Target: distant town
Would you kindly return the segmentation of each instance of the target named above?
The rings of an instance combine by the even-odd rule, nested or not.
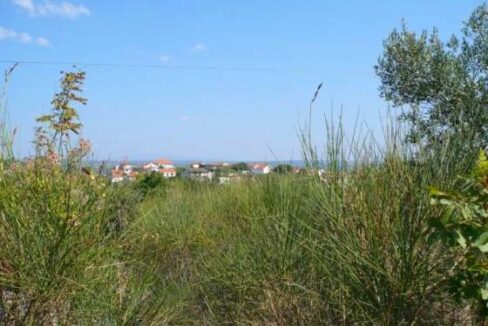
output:
[[[161,174],[165,178],[173,178],[177,177],[188,178],[201,181],[212,181],[224,184],[238,181],[243,177],[269,174],[275,172],[300,173],[302,168],[288,164],[279,164],[273,167],[270,164],[257,162],[253,163],[239,162],[240,163],[218,162],[209,163],[199,162],[194,162],[185,167],[178,167],[169,159],[162,158],[157,160],[138,165],[129,163],[128,160],[116,165],[111,170],[110,176],[112,183],[128,181],[134,181],[140,175],[144,174],[157,173]]]

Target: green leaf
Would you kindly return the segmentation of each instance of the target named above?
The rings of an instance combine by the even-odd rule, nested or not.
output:
[[[486,253],[488,252],[488,231],[483,233],[475,240],[474,245],[475,246],[479,248],[481,252]]]
[[[465,249],[467,246],[467,242],[465,238],[458,229],[457,231],[456,229],[457,236],[458,234],[457,241],[462,248]]]
[[[441,196],[445,196],[448,195],[444,192],[440,190],[433,186],[429,187],[430,196],[435,197]]]
[[[481,291],[481,296],[483,300],[488,300],[488,289],[482,288]]]
[[[453,201],[448,199],[443,198],[441,199],[440,199],[439,203],[443,205],[447,205],[449,206],[454,204],[454,202]]]

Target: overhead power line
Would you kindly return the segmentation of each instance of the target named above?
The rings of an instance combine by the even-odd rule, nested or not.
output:
[[[299,69],[287,68],[261,67],[235,67],[223,66],[177,65],[146,64],[134,63],[120,63],[98,62],[93,62],[45,61],[8,60],[0,60],[0,63],[8,63],[13,64],[15,63],[33,65],[67,65],[85,67],[121,68],[132,68],[155,69],[180,70],[191,70],[214,71],[225,71],[248,72],[279,73],[317,74],[319,73],[336,74],[370,75],[370,73],[355,71],[335,71]]]

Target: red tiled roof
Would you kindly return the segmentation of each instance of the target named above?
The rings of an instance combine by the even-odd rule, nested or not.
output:
[[[173,162],[169,160],[165,159],[160,159],[158,160],[154,163],[161,164],[173,164]]]
[[[268,168],[268,164],[262,163],[258,163],[253,165],[252,164],[252,169],[257,170],[264,170],[267,166]]]
[[[124,175],[122,174],[124,174],[122,170],[116,169],[112,169],[111,173],[113,177],[120,177]]]
[[[162,173],[176,173],[176,169],[172,168],[163,168],[159,170],[161,174]]]

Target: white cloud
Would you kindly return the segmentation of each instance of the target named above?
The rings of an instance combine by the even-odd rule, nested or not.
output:
[[[206,48],[204,44],[200,43],[197,43],[192,47],[192,51],[197,52],[203,51],[207,49]]]
[[[12,0],[14,4],[27,12],[32,16],[58,16],[70,18],[76,18],[82,16],[89,16],[91,13],[89,9],[82,4],[76,5],[66,1],[56,3],[46,0],[42,3],[37,4],[32,0]]]
[[[170,61],[171,60],[170,56],[166,55],[161,55],[159,58],[160,61],[164,63],[166,63]]]
[[[31,14],[34,14],[35,12],[36,11],[32,0],[13,0],[13,3],[18,6],[25,10]]]
[[[31,35],[27,33],[23,32],[17,32],[13,30],[0,26],[0,41],[3,40],[12,40],[24,43],[31,43],[33,39]],[[46,38],[42,37],[38,37],[35,41],[35,45],[36,44],[40,46],[48,46],[51,44],[50,43]]]
[[[24,43],[28,43],[31,42],[32,38],[29,34],[25,33],[22,33],[18,34],[18,37],[20,41]]]
[[[50,43],[46,38],[40,37],[36,39],[36,44],[40,46],[44,46],[45,47],[50,46]]]
[[[0,40],[7,39],[13,39],[17,38],[18,33],[12,30],[10,30],[6,28],[0,26]]]
[[[185,115],[181,115],[177,118],[181,121],[189,121],[191,118],[189,116]]]

